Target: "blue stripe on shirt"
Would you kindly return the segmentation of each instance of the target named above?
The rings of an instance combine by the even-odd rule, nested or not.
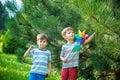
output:
[[[51,54],[49,50],[43,51],[37,48],[35,49],[33,49],[30,53],[30,54],[32,57],[33,64],[31,68],[31,72],[30,70],[31,73],[36,73],[43,74],[43,75],[47,73],[48,71],[48,61],[51,61]]]

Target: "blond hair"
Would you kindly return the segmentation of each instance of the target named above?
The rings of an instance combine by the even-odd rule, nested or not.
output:
[[[48,42],[48,36],[45,34],[42,33],[37,35],[37,40],[39,40],[46,39]]]
[[[61,33],[63,38],[64,38],[67,31],[73,30],[73,28],[71,27],[67,27],[63,29]]]

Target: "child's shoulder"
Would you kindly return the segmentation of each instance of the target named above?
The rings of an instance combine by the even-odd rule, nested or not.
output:
[[[69,46],[68,44],[64,44],[63,46],[62,44],[62,49],[63,49]]]
[[[46,51],[51,52],[51,51],[47,49]]]
[[[39,48],[34,48],[30,51],[37,51],[38,49]]]
[[[63,44],[62,47],[65,47],[66,45],[67,44]]]
[[[44,51],[48,53],[51,54],[51,51],[47,49]]]

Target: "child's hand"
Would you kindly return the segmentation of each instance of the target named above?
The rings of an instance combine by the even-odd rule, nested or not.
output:
[[[51,76],[50,75],[50,71],[49,70],[46,76],[47,77]]]
[[[34,47],[34,45],[30,45],[29,49],[32,50]]]
[[[66,63],[67,61],[66,57],[65,59],[64,57],[62,61]]]
[[[92,35],[94,36],[96,34],[95,31]]]
[[[65,63],[67,62],[67,58],[65,58],[61,56],[60,55],[61,60]]]

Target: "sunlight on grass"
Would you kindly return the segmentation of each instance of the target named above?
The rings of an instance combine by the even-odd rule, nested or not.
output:
[[[27,80],[29,75],[29,72],[27,71],[23,71],[17,70],[13,68],[11,69],[8,67],[0,67],[0,73],[3,73],[1,74],[0,74],[1,80]]]
[[[0,52],[2,52],[2,48],[3,44],[4,43],[0,42]]]
[[[56,68],[52,68],[52,73],[50,77],[46,78],[46,80],[60,80],[60,70],[59,72]]]
[[[29,74],[31,67],[31,58],[29,58],[29,57],[25,59],[26,60],[24,61],[28,63],[23,63],[22,61],[22,63],[18,62],[17,57],[14,55],[9,54],[5,54],[0,52],[0,73],[3,73],[1,74],[0,75],[0,80],[28,80]],[[51,76],[46,78],[46,80],[60,80],[60,74],[58,70],[54,68],[53,67],[52,75]]]
[[[0,73],[3,73],[1,74],[0,75],[1,80],[27,80],[29,76],[29,71],[31,67],[32,66],[28,64],[24,64],[17,62],[17,57],[15,55],[7,54],[0,53]]]
[[[2,47],[3,43],[1,41],[0,43],[0,47]]]

